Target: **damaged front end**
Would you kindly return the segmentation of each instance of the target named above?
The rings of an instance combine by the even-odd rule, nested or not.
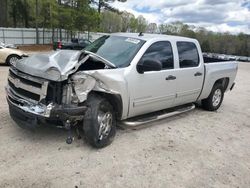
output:
[[[34,128],[39,126],[44,123],[52,124],[61,127],[67,128],[73,124],[74,125],[83,120],[85,112],[89,108],[85,105],[89,92],[94,91],[117,94],[109,88],[98,78],[98,72],[94,71],[90,74],[89,69],[95,69],[91,58],[93,58],[92,54],[84,55],[79,61],[80,52],[71,52],[60,54],[57,52],[51,55],[38,55],[30,57],[11,67],[9,71],[8,84],[6,87],[7,99],[9,106],[10,114],[17,124],[25,128]],[[95,62],[98,66],[99,69],[104,68],[108,65],[95,60]],[[60,64],[59,60],[62,60],[62,55],[69,62]]]
[[[10,114],[17,124],[24,128],[34,128],[39,126],[44,123],[54,124],[59,127],[64,127],[67,120],[71,122],[76,122],[82,120],[84,116],[84,112],[87,110],[87,106],[80,106],[76,103],[73,103],[75,99],[72,93],[72,85],[65,82],[55,82],[31,76],[25,73],[19,71],[11,66],[8,79],[8,84],[6,87],[7,99],[9,106]]]

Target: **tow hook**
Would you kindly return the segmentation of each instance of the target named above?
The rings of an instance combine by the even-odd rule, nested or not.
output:
[[[72,144],[74,137],[73,139],[72,133],[72,129],[71,122],[72,121],[68,120],[66,121],[64,126],[67,131],[68,131],[68,135],[66,139],[66,143],[68,144]]]
[[[70,120],[69,121],[68,119],[65,123],[64,128],[68,131],[68,135],[66,139],[66,143],[68,144],[72,144],[73,140],[74,142],[74,137],[72,135],[72,130],[75,124],[76,125],[76,123],[73,124]],[[76,129],[76,134],[78,139],[81,139],[81,137],[78,127],[76,126],[75,129],[76,127],[75,131]]]

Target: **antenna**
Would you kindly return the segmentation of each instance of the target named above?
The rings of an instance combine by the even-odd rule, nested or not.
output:
[[[144,36],[143,32],[140,32],[138,36]]]

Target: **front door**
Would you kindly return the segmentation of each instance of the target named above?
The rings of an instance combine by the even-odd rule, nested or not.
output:
[[[142,58],[157,59],[162,63],[162,71],[153,71],[145,72],[142,74],[138,73],[137,71],[134,73],[132,78],[128,78],[130,97],[129,117],[131,117],[172,107],[174,103],[176,92],[175,87],[176,89],[176,80],[175,76],[173,55],[172,46],[170,42],[166,41],[159,41],[161,42],[156,42],[151,45],[146,51]]]

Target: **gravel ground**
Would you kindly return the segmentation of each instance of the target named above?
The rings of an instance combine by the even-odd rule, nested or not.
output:
[[[70,145],[65,144],[66,132],[58,129],[45,128],[37,132],[29,132],[18,127],[11,119],[8,113],[8,108],[5,97],[4,86],[6,82],[8,67],[0,66],[0,145],[0,187],[103,187],[195,187],[237,187],[250,188],[250,182],[250,63],[241,63],[237,77],[237,84],[233,91],[226,94],[223,104],[217,112],[209,112],[198,109],[188,113],[157,122],[146,128],[138,130],[118,130],[116,138],[110,146],[100,150],[91,149],[83,140],[76,140]]]

